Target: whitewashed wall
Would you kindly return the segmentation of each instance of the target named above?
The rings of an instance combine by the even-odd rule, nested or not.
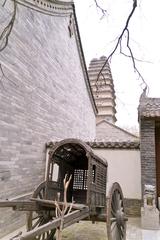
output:
[[[140,151],[138,150],[127,150],[129,149],[123,150],[117,150],[109,149],[111,150],[103,149],[94,149],[94,152],[101,157],[105,158],[107,160],[108,164],[108,175],[107,192],[111,186],[113,182],[119,182],[122,188],[123,192],[125,198],[134,199],[141,199],[141,174],[140,155]]]

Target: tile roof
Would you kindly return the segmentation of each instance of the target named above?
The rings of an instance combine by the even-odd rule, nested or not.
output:
[[[137,141],[132,142],[128,141],[126,142],[87,142],[87,144],[93,148],[100,148],[115,149],[140,149],[140,143],[141,142]]]
[[[104,142],[106,141],[102,142],[103,141],[99,142],[98,142],[94,141],[95,142],[85,142],[92,148],[99,148],[116,149],[140,149],[140,143],[139,141],[135,141],[131,142],[130,141],[122,142]],[[46,145],[46,147],[52,147],[57,143],[55,142],[48,142]]]
[[[139,117],[142,118],[144,117],[149,118],[149,117],[152,118],[156,117],[160,117],[160,98],[150,98],[146,97],[142,99],[141,98],[140,103],[138,109]]]

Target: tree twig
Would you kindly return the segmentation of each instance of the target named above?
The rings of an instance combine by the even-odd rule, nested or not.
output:
[[[134,56],[135,61],[145,63],[153,64],[153,62],[145,60],[139,59]],[[131,56],[123,52],[121,45],[120,46],[120,53],[126,57],[129,58],[131,58]]]
[[[99,72],[97,77],[97,81],[99,80],[100,76],[101,76],[104,69],[109,60],[110,60],[116,51],[119,46],[120,46],[120,53],[122,53],[122,48],[121,44],[124,34],[127,33],[127,47],[129,51],[130,55],[131,60],[132,58],[133,67],[135,71],[141,79],[145,85],[145,86],[149,87],[148,86],[146,82],[137,68],[135,62],[136,58],[135,60],[134,55],[131,48],[129,44],[130,39],[129,30],[128,26],[137,6],[137,0],[133,0],[133,4],[132,9],[127,19],[124,27],[119,37],[118,38],[117,42],[114,48],[105,61]]]
[[[107,10],[103,8],[98,4],[97,0],[94,0],[95,3],[97,8],[100,9],[100,10],[102,13],[104,17],[107,13]]]

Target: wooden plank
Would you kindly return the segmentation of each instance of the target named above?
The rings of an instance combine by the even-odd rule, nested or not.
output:
[[[53,209],[55,209],[55,203],[53,202],[55,201],[42,199],[34,198],[29,199],[34,202],[40,206],[43,207],[47,207]]]
[[[76,216],[76,217],[64,222],[64,226],[63,227],[65,228],[72,225],[72,224],[76,223],[81,220],[83,220],[89,217],[89,212],[84,213],[84,212],[80,214],[78,215],[80,216]]]
[[[51,207],[51,208],[55,208],[55,204],[54,201],[50,200],[40,199],[34,198],[32,198],[29,200],[34,201],[40,205],[40,206]],[[81,210],[87,207],[85,206],[87,205],[81,204],[77,204],[67,203],[69,208],[72,204],[72,208],[77,210]],[[59,205],[62,206],[63,206],[64,203],[63,202],[59,202]]]
[[[60,226],[61,222],[61,220],[62,219],[58,218],[41,226],[36,229],[30,231],[19,237],[18,240],[29,240],[48,231],[52,229],[54,229]],[[87,207],[82,210],[76,210],[67,215],[65,215],[64,220],[64,228],[71,225],[76,222],[89,216],[89,208]]]
[[[19,201],[11,200],[13,201],[8,200],[2,201],[4,200],[0,200],[0,208],[9,207],[13,208],[13,210],[20,211],[35,211],[40,210],[39,206],[35,203],[37,202],[22,200],[17,200]]]

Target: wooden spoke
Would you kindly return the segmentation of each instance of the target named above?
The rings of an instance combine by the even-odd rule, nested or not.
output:
[[[113,233],[114,231],[117,226],[116,227],[116,222],[113,223],[112,221],[111,228]]]
[[[43,216],[39,216],[38,220],[35,223],[34,221],[32,223],[33,224],[32,226],[32,229],[35,229],[37,227],[42,225],[47,222],[46,221],[45,218]],[[34,223],[34,224],[33,223]]]
[[[118,230],[120,237],[121,235],[121,239],[123,239],[124,233],[123,229],[121,228],[123,227],[118,224],[117,225]]]
[[[108,240],[126,240],[126,221],[124,207],[124,200],[122,191],[120,186],[118,183],[114,183],[111,188],[110,190],[108,203],[107,204],[107,230]]]
[[[119,200],[119,205],[118,209],[121,210],[123,210],[122,203],[122,199]]]
[[[116,218],[111,218],[111,223],[116,222]]]
[[[112,209],[111,208],[111,213],[114,218],[116,216],[116,212]]]
[[[51,220],[53,220],[53,217],[50,210],[42,210],[44,211],[30,212],[28,213],[27,220],[27,231],[29,231],[35,229],[44,224],[50,221]],[[34,192],[32,196],[32,198],[36,198],[43,199],[45,198],[45,182],[42,182]],[[48,231],[43,233],[43,234],[37,236],[32,240],[54,240],[55,231],[57,231],[55,229]],[[52,182],[50,182],[51,187],[52,186]]]
[[[35,219],[36,221],[36,219],[41,217],[42,215],[43,217],[43,214],[39,214],[34,217],[32,217],[33,222]]]
[[[41,223],[43,219],[42,217],[39,217],[37,221],[33,224],[32,229],[33,229],[37,226],[41,225]]]
[[[42,199],[43,199],[43,196],[41,192],[39,194],[39,198]]]

